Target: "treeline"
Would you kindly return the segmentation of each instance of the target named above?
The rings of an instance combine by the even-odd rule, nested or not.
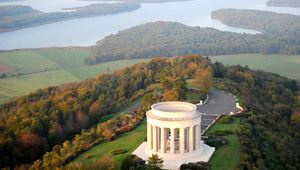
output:
[[[92,48],[92,56],[84,60],[86,64],[96,64],[102,62],[124,59],[145,58],[165,56],[169,57],[174,56],[178,56],[188,54],[199,54],[203,56],[216,55],[250,53],[275,54],[300,54],[300,38],[284,37],[262,34],[253,35],[219,31],[211,28],[190,27],[179,23],[173,22],[155,22],[141,25],[122,31],[114,35],[108,36],[98,42],[97,45]]]
[[[224,90],[229,91],[242,97],[244,106],[246,111],[237,130],[242,147],[241,152],[241,160],[239,166],[240,169],[271,169],[282,170],[286,169],[295,170],[300,168],[300,115],[300,96],[299,85],[295,80],[291,80],[272,73],[268,73],[261,71],[254,71],[246,67],[237,66],[225,67],[220,63],[215,63],[214,67],[216,87]]]
[[[268,1],[267,2],[267,6],[282,7],[300,7],[300,1],[298,0],[270,0]]]
[[[8,13],[4,11],[12,10],[11,11],[10,15],[1,16],[0,25],[0,32],[13,30],[31,26],[35,25],[44,24],[51,22],[55,22],[74,18],[94,16],[102,15],[113,14],[130,11],[140,8],[140,4],[132,3],[114,3],[110,4],[93,4],[85,7],[69,8],[75,10],[70,12],[61,12],[39,13],[25,13],[21,15],[17,15],[13,11],[18,12],[20,7],[23,11],[24,10],[31,7],[22,6],[24,7],[16,6],[4,6],[0,8],[0,13]]]
[[[264,33],[267,33],[279,36],[285,36],[294,37],[300,40],[300,16],[287,14],[282,14],[271,12],[257,10],[239,9],[222,9],[211,12],[211,17],[218,20],[227,25],[240,27],[245,28],[250,28],[255,29]]]
[[[8,102],[0,106],[0,150],[1,154],[0,161],[0,167],[14,167],[21,164],[30,163],[40,157],[54,146],[72,138],[73,135],[81,131],[81,129],[90,127],[99,122],[104,115],[114,113],[120,110],[143,94],[143,89],[154,83],[158,83],[164,78],[166,73],[175,78],[181,75],[191,76],[194,75],[197,67],[189,68],[190,64],[204,67],[209,62],[205,58],[194,55],[194,56],[177,57],[171,59],[163,58],[151,60],[149,63],[141,63],[129,68],[122,69],[109,74],[102,74],[97,77],[76,83],[72,83],[61,86],[51,87],[39,90],[30,94]],[[78,149],[73,152],[77,153]]]

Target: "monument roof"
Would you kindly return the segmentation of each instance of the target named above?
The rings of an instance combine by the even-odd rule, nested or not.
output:
[[[200,116],[200,113],[195,109],[197,109],[196,105],[192,104],[192,103],[176,101],[172,101],[168,102],[162,102],[154,104],[151,107],[151,113],[149,113],[149,116],[156,119],[167,119],[172,120],[177,119],[175,120],[182,119],[191,119]]]

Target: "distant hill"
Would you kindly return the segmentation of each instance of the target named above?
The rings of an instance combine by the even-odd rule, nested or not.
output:
[[[272,12],[257,10],[235,9],[221,9],[212,12],[211,15],[213,19],[216,19],[227,25],[238,27],[255,29],[265,33],[272,34],[280,36],[287,36],[294,37],[300,39],[300,16],[287,14],[281,14]]]
[[[157,57],[162,56],[167,56],[167,57],[184,55],[185,54],[199,54],[204,56],[211,55],[236,54],[245,53],[279,54],[300,54],[300,40],[294,38],[280,37],[272,35],[260,34],[253,35],[219,31],[215,29],[209,28],[191,27],[175,22],[154,22],[137,26],[121,31],[114,35],[108,36],[97,42],[97,45],[93,49],[92,56],[85,60],[86,64],[94,64],[102,62],[124,59]]]
[[[14,16],[30,14],[37,14],[42,12],[39,11],[34,9],[29,6],[13,5],[9,5],[11,6],[0,6],[0,18],[10,16]]]
[[[271,0],[267,1],[267,6],[282,7],[300,7],[300,0]]]

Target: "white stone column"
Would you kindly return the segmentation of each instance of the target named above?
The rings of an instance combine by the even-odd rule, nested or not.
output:
[[[153,141],[152,139],[153,143],[153,151],[156,152],[157,152],[158,147],[157,146],[157,127],[156,126],[152,126],[153,128]]]
[[[201,133],[200,129],[200,125],[198,123],[196,126],[196,136],[195,134],[196,140],[195,141],[196,147],[194,148],[198,149],[200,146],[200,133]]]
[[[170,153],[173,154],[175,153],[175,129],[174,128],[170,128],[171,135],[170,138],[171,138],[170,141]]]
[[[166,149],[166,138],[165,134],[166,132],[164,127],[162,127],[161,130],[161,138],[160,136],[161,142],[160,140],[161,146],[161,152],[162,154],[165,153]]]
[[[180,135],[179,133],[179,145],[180,143],[179,147],[180,153],[184,153],[184,141],[185,143],[184,138],[185,138],[184,135],[184,128],[180,128],[179,131]]]
[[[157,147],[158,147],[157,151],[159,151],[161,147],[161,128],[159,127],[157,127]]]
[[[192,126],[190,127],[189,128],[189,152],[192,152],[194,149],[194,127]]]
[[[169,135],[169,131],[168,128],[164,128],[165,132],[164,133],[165,137],[164,135],[165,143],[165,153],[167,153],[167,146],[168,148],[167,144]]]
[[[152,148],[152,133],[151,130],[152,132],[152,127],[150,123],[147,123],[147,146],[148,150],[151,150]]]

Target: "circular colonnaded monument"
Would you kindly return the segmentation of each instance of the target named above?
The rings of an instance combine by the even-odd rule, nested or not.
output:
[[[175,102],[164,102],[153,104],[150,110],[146,113],[147,117],[147,141],[140,145],[133,153],[145,160],[152,156],[152,154],[156,154],[164,160],[164,169],[179,169],[180,165],[184,163],[197,162],[202,161],[207,163],[216,149],[205,144],[201,140],[201,118],[202,114],[198,111],[196,105],[190,103],[174,101]]]

